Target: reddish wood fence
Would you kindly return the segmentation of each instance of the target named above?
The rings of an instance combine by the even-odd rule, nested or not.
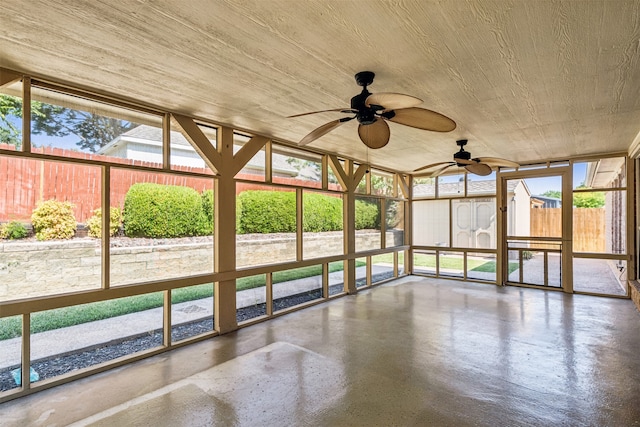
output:
[[[33,159],[0,155],[0,222],[14,220],[30,222],[31,214],[38,202],[52,199],[71,202],[75,205],[74,212],[77,222],[84,223],[101,204],[101,192],[102,170],[101,166],[85,165],[75,163]],[[122,207],[127,190],[135,183],[143,182],[191,187],[200,192],[206,189],[213,189],[213,179],[168,174],[161,171],[139,171],[117,168],[117,163],[132,164],[131,160],[89,154],[49,147],[36,149],[40,153],[66,157],[108,161],[116,164],[111,168],[110,197],[112,206]],[[321,187],[321,183],[314,183],[293,178],[279,177],[273,181],[284,184]],[[240,182],[236,186],[236,193],[254,189],[266,189],[265,184]],[[189,171],[210,174],[210,169],[188,168]],[[256,175],[238,174],[237,179],[256,179]],[[156,167],[156,164],[135,161],[136,165]],[[0,144],[1,149],[13,149],[12,146]],[[287,192],[295,189],[282,188]]]

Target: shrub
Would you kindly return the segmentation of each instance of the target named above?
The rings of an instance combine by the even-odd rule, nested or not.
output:
[[[359,199],[355,201],[356,206],[355,211],[355,229],[380,229],[380,209],[378,204],[368,200],[361,200]]]
[[[341,198],[328,196],[327,195],[312,193],[304,193],[303,200],[303,223],[305,232],[312,232],[335,231],[343,229],[343,202]]]
[[[296,192],[266,191],[251,190],[240,193],[237,197],[237,234],[262,233],[295,232],[296,228]]]
[[[62,202],[54,200],[49,200],[38,204],[32,213],[31,219],[37,240],[66,239],[72,238],[76,230],[77,225],[73,211],[74,205],[69,202]]]
[[[212,190],[204,190],[201,195],[203,212],[205,217],[206,225],[208,232],[205,234],[209,234],[213,233],[214,217],[214,195]]]
[[[296,196],[294,192],[248,190],[239,194],[237,198],[237,215],[236,228],[238,234],[258,233],[296,232]],[[308,192],[303,195],[303,220],[305,232],[339,231],[343,229],[343,203],[341,198]],[[380,224],[379,204],[366,200],[356,200],[356,229],[380,229]]]
[[[93,216],[86,221],[86,225],[88,229],[88,235],[92,237],[98,238],[102,238],[102,209],[99,208],[93,211]],[[120,227],[122,220],[122,213],[120,209],[116,207],[110,207],[110,236],[114,236],[117,232]]]
[[[0,238],[5,239],[18,239],[25,238],[28,234],[27,227],[26,229],[25,225],[17,221],[11,221],[0,226]]]
[[[142,237],[165,238],[193,236],[210,234],[212,224],[207,224],[201,195],[194,188],[148,183],[138,183],[131,186],[125,197],[123,224],[125,235],[129,237]]]

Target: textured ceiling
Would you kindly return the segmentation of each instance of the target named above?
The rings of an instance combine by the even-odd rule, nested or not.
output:
[[[343,116],[339,113],[325,113],[290,119],[286,115],[348,106],[350,98],[361,90],[352,77],[357,71],[370,70],[377,74],[370,92],[401,92],[424,99],[422,106],[452,117],[459,125],[453,132],[442,134],[414,129],[391,123],[391,140],[385,148],[368,151],[358,138],[354,120],[309,145],[395,170],[408,171],[428,163],[451,160],[456,139],[469,138],[468,150],[475,156],[498,156],[521,162],[627,150],[640,131],[640,4],[637,0],[543,1],[404,1],[188,0],[107,1],[3,0],[0,4],[0,66],[133,99],[174,111],[205,118],[293,143],[321,124]]]

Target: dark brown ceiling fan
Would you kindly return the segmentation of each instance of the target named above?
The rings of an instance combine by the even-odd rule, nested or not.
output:
[[[504,159],[491,157],[480,157],[471,159],[471,153],[464,150],[464,146],[467,144],[468,140],[465,139],[456,141],[456,145],[460,146],[460,150],[454,154],[453,161],[433,163],[414,170],[413,172],[418,172],[433,169],[424,175],[431,177],[437,176],[442,174],[452,167],[463,167],[469,172],[477,175],[484,176],[491,174],[493,168],[504,167],[516,168],[520,166],[518,163]]]
[[[359,137],[366,146],[373,149],[382,148],[388,143],[390,136],[390,130],[387,121],[425,130],[440,132],[448,132],[455,129],[456,123],[448,117],[433,111],[417,107],[423,101],[418,98],[408,95],[393,93],[380,93],[372,94],[366,89],[373,81],[375,74],[370,71],[356,73],[355,77],[357,84],[363,87],[362,92],[351,99],[351,107],[317,111],[288,116],[290,118],[325,112],[341,112],[353,115],[331,121],[317,128],[304,137],[298,144],[303,145],[308,144],[349,121],[355,119],[359,122],[358,131]]]

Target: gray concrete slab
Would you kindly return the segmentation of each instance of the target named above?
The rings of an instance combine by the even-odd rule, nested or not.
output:
[[[636,404],[640,390],[640,314],[629,300],[578,295],[527,288],[505,287],[410,276],[360,293],[318,305],[78,381],[0,405],[2,426],[93,425],[347,426],[640,426],[640,405]]]

